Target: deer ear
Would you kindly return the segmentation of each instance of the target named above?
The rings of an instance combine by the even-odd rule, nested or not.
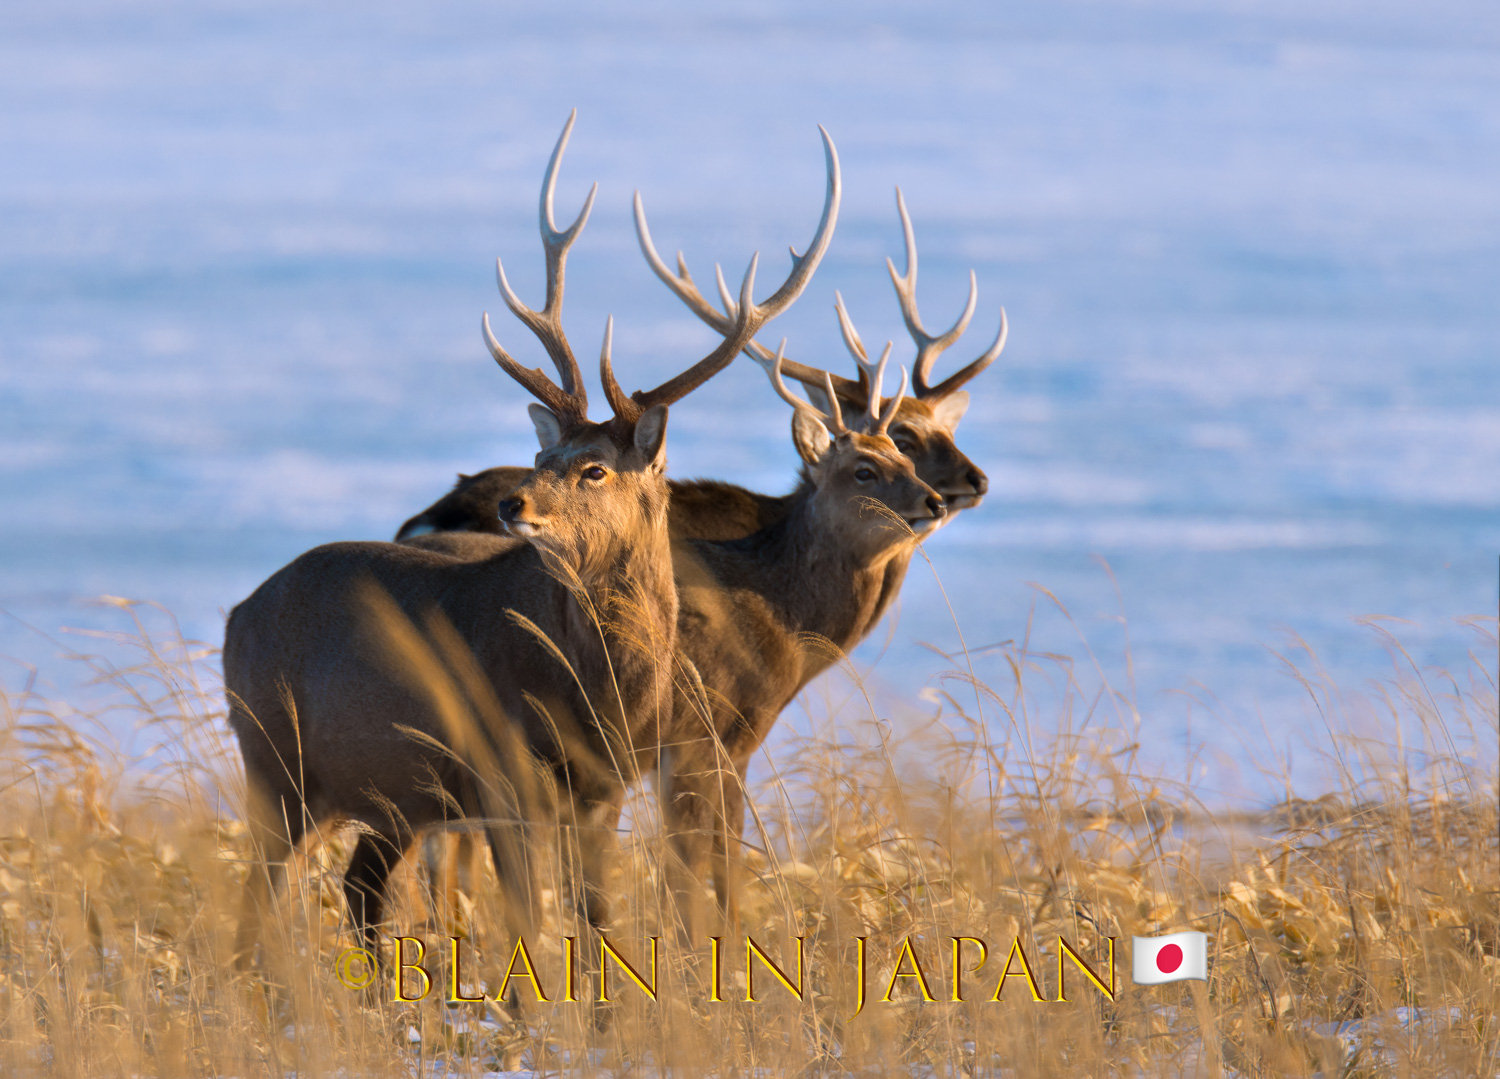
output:
[[[634,445],[648,463],[655,467],[663,467],[665,463],[664,449],[667,417],[667,408],[663,405],[656,405],[644,411],[636,423],[634,433]]]
[[[932,405],[934,419],[951,434],[955,429],[969,407],[970,399],[967,391],[957,390],[943,397]]]
[[[832,437],[822,422],[800,410],[794,413],[792,420],[792,435],[797,452],[804,462],[810,466],[816,465],[828,451],[832,443]]]
[[[563,440],[563,429],[561,421],[554,412],[542,405],[534,403],[528,406],[528,412],[533,422],[542,450],[551,449]]]

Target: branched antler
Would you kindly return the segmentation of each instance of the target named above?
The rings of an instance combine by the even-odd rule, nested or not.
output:
[[[834,391],[833,376],[825,372],[824,386],[831,411],[826,413],[787,388],[782,377],[785,342],[784,338],[776,352],[766,361],[752,354],[752,358],[765,370],[776,392],[797,411],[815,418],[835,437],[850,431],[845,423],[837,395]],[[907,374],[903,367],[901,385],[882,412],[871,406],[868,416],[869,422],[863,433],[885,436],[908,387]],[[870,377],[873,390],[871,400],[878,402],[891,347],[888,343],[879,361],[872,365],[861,361],[861,369]]]
[[[725,367],[769,321],[785,311],[805,289],[830,242],[837,215],[841,189],[836,151],[827,132],[821,128],[828,174],[827,193],[818,227],[805,255],[792,250],[792,270],[781,286],[761,304],[752,299],[759,255],[751,257],[737,298],[730,297],[720,271],[718,275],[728,314],[709,322],[726,338],[709,355],[654,389],[625,394],[613,374],[611,356],[612,328],[608,328],[600,359],[600,377],[606,397],[620,423],[632,426],[647,408],[676,402]],[[539,212],[547,268],[546,299],[540,312],[524,305],[509,286],[501,261],[497,259],[497,281],[506,306],[542,341],[559,374],[561,385],[555,384],[539,369],[521,367],[501,346],[491,330],[487,313],[482,322],[486,344],[501,367],[567,422],[585,421],[588,401],[580,370],[560,324],[566,255],[590,214],[598,186],[594,184],[577,219],[566,229],[557,228],[553,207],[557,170],[577,115],[574,109],[557,143],[544,176]],[[652,258],[640,195],[636,192],[635,209],[638,227]],[[693,294],[697,294],[683,266],[682,274]]]
[[[1001,354],[1008,332],[1006,314],[1002,306],[1000,330],[994,342],[981,356],[935,387],[929,384],[932,363],[965,332],[974,313],[977,301],[977,280],[974,271],[970,270],[970,287],[966,305],[955,323],[944,333],[932,335],[923,327],[916,304],[917,252],[913,229],[900,187],[895,192],[902,225],[906,258],[906,273],[898,275],[892,260],[887,259],[886,263],[907,329],[917,346],[917,353],[913,365],[912,382],[916,398],[924,400],[938,399],[948,395],[979,374]]]
[[[635,223],[642,252],[654,272],[697,317],[722,335],[733,334],[744,305],[731,295],[720,268],[716,264],[715,277],[722,305],[721,309],[705,298],[692,278],[681,252],[676,255],[677,271],[671,270],[655,249],[646,220],[641,197],[637,191],[634,202]],[[772,310],[771,314],[760,320],[762,325],[786,307],[805,287],[831,241],[841,198],[841,174],[836,149],[827,131],[820,124],[819,131],[824,144],[827,184],[823,213],[813,239],[804,255],[791,248],[793,270],[785,283],[761,306]],[[828,373],[784,360],[784,371],[800,381],[821,385]],[[740,347],[764,366],[772,360],[774,353],[753,340],[753,332]],[[853,382],[831,375],[836,384]]]
[[[574,108],[557,142],[546,169],[539,204],[540,230],[546,258],[546,292],[543,308],[538,312],[521,302],[509,285],[501,259],[496,260],[498,287],[508,308],[539,338],[557,370],[562,385],[555,384],[539,369],[522,367],[503,348],[492,333],[487,312],[482,319],[482,327],[486,344],[499,365],[566,422],[583,422],[587,413],[587,397],[579,366],[567,341],[560,321],[567,252],[588,220],[599,185],[594,183],[576,220],[565,230],[558,229],[555,219],[554,202],[557,172],[578,112]]]
[[[911,379],[915,397],[932,401],[948,395],[979,374],[1001,354],[1009,331],[1005,312],[1002,306],[1000,330],[995,340],[980,357],[936,386],[929,385],[934,360],[966,331],[977,306],[977,278],[971,270],[968,300],[956,323],[942,334],[929,334],[922,324],[915,300],[917,253],[914,234],[900,188],[896,190],[906,252],[906,272],[898,275],[891,260],[886,260],[906,326],[918,348]],[[723,334],[729,332],[736,306],[718,266],[715,273],[721,307],[717,307],[702,295],[688,270],[681,252],[677,253],[677,271],[670,270],[653,246],[638,195],[636,202],[636,226],[642,251],[653,271],[697,317]],[[826,370],[782,358],[781,371],[806,385],[820,388],[831,384],[844,399],[865,401],[878,409],[878,399],[870,394],[867,358],[861,349],[855,356],[861,363],[859,380],[846,379]],[[743,349],[764,368],[772,362],[774,353],[753,339]],[[840,311],[841,329],[847,321],[847,314]]]

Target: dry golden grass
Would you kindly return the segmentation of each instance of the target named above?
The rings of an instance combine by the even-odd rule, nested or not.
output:
[[[601,1030],[588,1004],[446,1004],[446,933],[464,935],[465,982],[497,987],[514,944],[501,933],[493,878],[468,881],[456,912],[433,912],[411,866],[397,874],[394,925],[429,942],[436,990],[420,1003],[393,1003],[389,981],[359,992],[339,981],[336,960],[351,943],[337,881],[352,836],[327,835],[297,856],[258,972],[235,972],[229,951],[251,855],[237,817],[241,788],[237,753],[224,732],[211,651],[135,632],[106,649],[137,648],[139,661],[99,668],[112,697],[88,716],[22,691],[0,703],[0,1074],[22,1076],[482,1075],[506,1068],[570,1074],[920,1075],[1494,1075],[1500,1072],[1500,829],[1494,768],[1464,763],[1461,746],[1495,744],[1494,668],[1393,688],[1375,703],[1425,732],[1434,750],[1420,770],[1372,741],[1331,740],[1340,790],[1266,815],[1209,814],[1175,786],[1141,774],[1128,748],[1070,733],[1068,717],[1025,716],[1019,704],[1034,661],[1013,653],[1013,686],[969,687],[942,700],[939,717],[894,721],[857,695],[813,735],[779,743],[768,779],[755,790],[742,929],[795,978],[795,937],[806,938],[805,994],[798,1000],[757,964],[754,1003],[745,1003],[743,939],[725,939],[721,1004],[707,1001],[707,943],[684,952],[663,888],[658,813],[647,795],[634,798],[615,873],[617,914],[609,937],[644,972],[653,934],[663,938],[656,1002],[615,973],[616,1003]],[[1129,937],[1199,928],[1210,938],[1210,981],[1138,988],[1129,981]],[[1117,939],[1113,1001],[1069,965],[1067,1003],[1056,1003],[1059,935],[1103,975],[1110,936]],[[531,950],[549,995],[562,992],[558,937],[578,930],[554,902]],[[1013,941],[1020,940],[1045,1001],[1035,1002],[1024,977],[1007,977],[1001,1001],[990,1001]],[[907,937],[928,980],[930,1003],[913,977],[898,978],[889,1003],[880,1000]],[[952,936],[984,939],[989,961],[965,944],[964,1002],[952,1003]],[[133,715],[147,748],[131,756],[103,732]],[[858,938],[866,938],[871,995],[856,1016]],[[1333,715],[1333,692],[1313,674],[1308,689]],[[1476,625],[1485,657],[1495,655],[1493,623]]]

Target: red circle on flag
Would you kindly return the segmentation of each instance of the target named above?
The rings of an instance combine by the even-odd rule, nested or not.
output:
[[[1173,944],[1167,944],[1158,951],[1155,961],[1157,969],[1166,975],[1175,971],[1181,966],[1183,959],[1183,952],[1180,946]]]

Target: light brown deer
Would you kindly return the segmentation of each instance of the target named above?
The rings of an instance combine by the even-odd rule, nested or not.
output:
[[[796,694],[865,636],[879,616],[890,576],[902,573],[920,539],[946,517],[945,504],[888,436],[906,387],[880,405],[880,387],[890,345],[875,365],[859,358],[871,390],[862,419],[847,427],[830,380],[825,380],[826,413],[788,391],[781,379],[781,353],[767,366],[774,388],[794,409],[793,440],[804,463],[803,479],[781,518],[743,540],[678,540],[672,550],[679,597],[679,649],[701,678],[700,692],[680,695],[664,756],[661,791],[668,829],[677,852],[676,887],[689,928],[696,922],[697,879],[712,849],[712,874],[722,914],[731,925],[738,919],[734,873],[743,823],[745,774],[751,757]]]
[[[419,829],[460,815],[486,815],[491,851],[503,883],[525,892],[524,844],[498,818],[527,820],[548,809],[575,829],[580,865],[573,879],[576,903],[596,929],[608,916],[600,877],[625,787],[658,745],[672,709],[677,603],[668,542],[664,442],[667,407],[726,366],[764,324],[791,304],[805,287],[830,241],[840,192],[836,152],[823,132],[829,187],[817,233],[785,282],[761,305],[752,301],[756,259],[746,271],[733,328],[708,356],[653,390],[625,394],[612,375],[608,327],[599,372],[614,416],[602,424],[588,421],[586,391],[560,320],[566,255],[588,217],[595,191],[569,229],[557,229],[552,208],[557,169],[574,122],[570,116],[546,169],[539,214],[548,271],[543,309],[530,310],[513,294],[497,261],[497,279],[506,304],[540,339],[559,374],[560,384],[510,358],[483,321],[485,339],[498,365],[542,402],[529,407],[541,446],[534,470],[507,501],[503,520],[519,540],[474,536],[462,552],[380,543],[336,543],[309,551],[272,576],[230,614],[223,656],[230,717],[246,763],[251,826],[266,866],[249,880],[238,948],[247,957],[260,912],[306,828],[342,818],[365,827],[343,881],[351,913],[366,942],[373,944],[387,878]],[[509,913],[524,927],[530,907]]]

